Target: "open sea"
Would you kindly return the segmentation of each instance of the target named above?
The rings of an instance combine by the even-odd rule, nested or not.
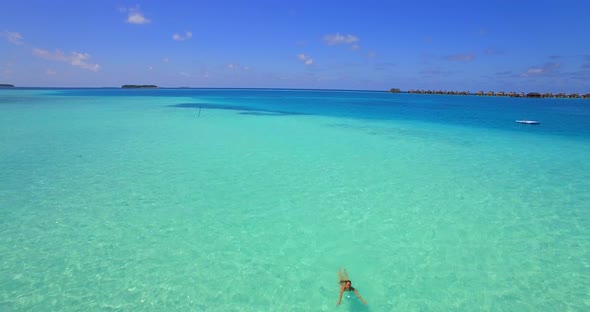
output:
[[[381,92],[253,89],[17,89],[0,89],[0,311],[590,311],[590,100],[395,94]],[[336,306],[339,292],[337,268],[346,268],[353,283],[368,305],[346,292],[340,306]],[[517,125],[516,119],[539,119],[541,125]]]

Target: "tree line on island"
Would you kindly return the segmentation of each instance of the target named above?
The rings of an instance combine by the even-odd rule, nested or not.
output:
[[[391,93],[400,93],[423,94],[428,94],[451,95],[464,95],[487,96],[501,96],[516,97],[539,98],[590,98],[590,93],[585,94],[581,95],[578,93],[564,94],[566,93],[559,93],[555,94],[551,93],[543,93],[533,92],[525,94],[522,92],[518,93],[514,92],[505,92],[501,91],[497,92],[489,91],[484,94],[484,91],[479,91],[475,93],[471,93],[468,91],[453,91],[431,90],[414,90],[402,91],[398,88],[392,88],[388,91]]]
[[[154,85],[137,85],[125,84],[127,85],[122,85],[122,88],[158,88],[158,86]]]
[[[121,89],[122,88],[158,88],[158,86],[156,85],[143,85],[125,84],[127,85],[122,85]],[[14,85],[10,84],[0,84],[0,88],[10,88],[15,87]]]

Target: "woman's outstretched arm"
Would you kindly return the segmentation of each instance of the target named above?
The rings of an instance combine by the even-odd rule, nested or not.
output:
[[[344,287],[343,285],[340,290],[339,296],[338,300],[337,305],[340,305],[343,293],[345,288]]]
[[[358,292],[355,288],[354,292],[357,297],[366,305],[367,303]],[[342,295],[342,292],[341,293]]]

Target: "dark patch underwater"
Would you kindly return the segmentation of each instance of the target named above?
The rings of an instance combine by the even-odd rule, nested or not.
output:
[[[288,111],[276,110],[262,109],[254,108],[246,106],[226,105],[222,105],[202,103],[181,103],[179,104],[169,105],[169,107],[180,108],[205,109],[230,110],[239,112],[239,114],[247,115],[268,116],[286,116],[305,115],[309,115],[302,113]]]

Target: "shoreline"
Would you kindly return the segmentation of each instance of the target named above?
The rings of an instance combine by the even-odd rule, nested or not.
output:
[[[435,95],[458,95],[469,96],[467,95],[476,96],[506,97],[525,98],[555,98],[586,99],[590,99],[590,93],[583,94],[577,93],[572,93],[568,94],[564,93],[546,93],[530,92],[526,94],[523,92],[515,93],[517,92],[511,92],[497,91],[499,92],[489,91],[484,93],[484,91],[480,91],[473,93],[469,91],[457,91],[435,90],[414,90],[402,91],[399,89],[393,88],[387,92],[391,93],[424,94]]]
[[[358,89],[343,89],[287,88],[267,88],[259,87],[255,88],[241,87],[166,87],[147,85],[125,85],[125,87],[108,86],[98,87],[55,87],[21,86],[0,87],[2,89],[20,90],[25,89],[50,90],[68,89],[72,90],[95,89],[116,89],[120,90],[124,89],[175,90],[247,90],[270,91],[278,91],[282,90],[289,91],[314,91],[337,92],[365,92],[378,93],[411,94],[442,95],[482,96],[485,97],[504,97],[527,98],[542,98],[565,99],[590,99],[590,93],[572,93],[568,94],[564,93],[542,93],[534,92],[526,93],[522,92],[516,93],[517,92],[490,91],[486,92],[480,91],[473,93],[469,91],[426,90],[418,89],[412,89],[404,91],[395,88],[388,90]]]

